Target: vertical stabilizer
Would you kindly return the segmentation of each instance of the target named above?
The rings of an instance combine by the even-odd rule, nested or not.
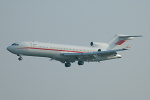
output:
[[[124,45],[123,45],[127,40],[131,40],[135,37],[143,37],[141,35],[137,36],[131,36],[118,34],[116,35],[115,35],[113,39],[108,42],[109,48],[108,46],[108,50],[120,49],[123,48]]]

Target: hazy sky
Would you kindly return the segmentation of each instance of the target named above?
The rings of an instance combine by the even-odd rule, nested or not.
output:
[[[150,35],[150,0],[0,0],[0,63],[0,100],[150,100]],[[106,61],[99,63],[86,63],[82,66],[79,66],[74,62],[70,68],[65,68],[63,63],[55,61],[51,61],[47,58],[29,57],[24,56],[24,61],[17,61],[18,57],[12,54],[6,50],[6,47],[10,45],[14,42],[27,41],[37,41],[79,45],[88,46],[92,40],[93,41],[106,42],[112,38],[116,34],[138,35],[142,35],[145,37],[133,39],[132,44],[132,48],[128,51],[120,52],[123,58],[114,60]]]

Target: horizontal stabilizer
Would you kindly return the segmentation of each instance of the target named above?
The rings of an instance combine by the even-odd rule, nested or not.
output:
[[[118,37],[123,40],[130,40],[134,38],[135,37],[144,37],[142,35],[132,36],[122,36],[124,35]]]

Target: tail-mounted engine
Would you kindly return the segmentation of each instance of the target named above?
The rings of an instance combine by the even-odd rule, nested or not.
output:
[[[90,45],[90,46],[102,49],[103,50],[106,50],[107,49],[109,45],[106,43],[95,42],[91,42]],[[101,50],[97,50],[100,51],[101,51]]]
[[[102,46],[103,43],[96,42],[92,42],[89,44],[93,47],[97,47]]]

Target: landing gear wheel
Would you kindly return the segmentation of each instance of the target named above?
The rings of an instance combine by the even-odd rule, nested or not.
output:
[[[85,63],[82,61],[78,61],[78,65],[83,65]]]
[[[67,62],[66,64],[65,62],[65,67],[70,67],[71,65],[71,63]]]
[[[21,57],[18,58],[19,62],[20,61],[24,59]]]

